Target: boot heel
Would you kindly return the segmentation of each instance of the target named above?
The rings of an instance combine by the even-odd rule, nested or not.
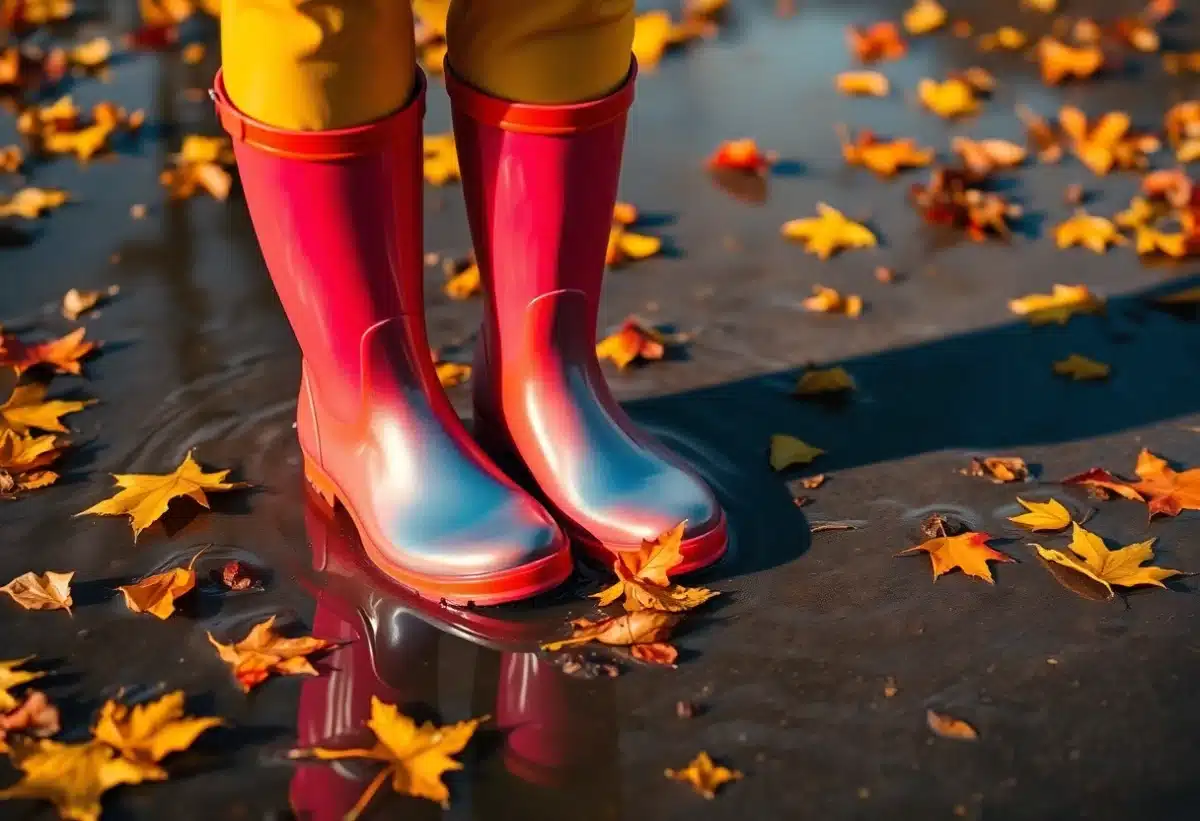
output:
[[[336,506],[338,500],[333,483],[316,462],[307,455],[304,455],[304,475],[312,486],[326,503],[332,508]]]

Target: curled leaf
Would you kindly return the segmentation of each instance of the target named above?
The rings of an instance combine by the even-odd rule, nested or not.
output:
[[[117,588],[123,595],[127,608],[134,613],[148,613],[162,620],[167,619],[175,610],[175,601],[189,592],[194,588],[196,580],[194,564],[203,551],[196,554],[185,568],[176,568],[150,576],[134,584],[121,586]]]
[[[70,585],[74,572],[61,573],[50,571],[40,575],[30,571],[19,576],[0,588],[0,592],[6,593],[25,610],[51,610],[64,609],[69,613],[73,603],[70,589]]]
[[[682,617],[677,614],[653,610],[639,610],[626,613],[618,617],[605,618],[595,622],[583,618],[572,622],[573,635],[568,638],[543,644],[541,648],[552,652],[571,646],[585,644],[592,641],[613,646],[627,646],[662,642],[669,638],[671,631]]]
[[[969,723],[951,716],[931,710],[926,711],[927,724],[931,731],[940,737],[954,740],[973,741],[978,740],[978,733]]]

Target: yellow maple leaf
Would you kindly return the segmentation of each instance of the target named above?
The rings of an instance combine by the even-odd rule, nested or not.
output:
[[[1012,557],[991,548],[986,544],[991,537],[987,533],[968,532],[953,536],[937,537],[896,554],[898,556],[911,555],[918,552],[924,552],[930,555],[934,579],[956,568],[969,576],[983,580],[990,584],[995,583],[987,562],[992,561],[1006,563],[1015,561]]]
[[[818,456],[824,454],[823,450],[811,446],[799,439],[788,435],[776,434],[771,436],[769,451],[769,461],[772,468],[777,471],[781,471],[792,465],[805,464],[811,463]]]
[[[112,42],[106,37],[96,37],[68,50],[68,60],[73,64],[88,69],[98,68],[107,62],[113,54]]]
[[[166,779],[167,773],[157,764],[169,754],[187,749],[200,734],[223,723],[221,719],[214,717],[189,717],[184,714],[184,692],[175,690],[154,701],[130,707],[109,699],[102,707],[96,724],[92,731],[95,739],[113,748],[124,758],[141,766],[148,779]]]
[[[597,599],[600,606],[606,606],[625,596],[624,605],[627,611],[650,610],[677,612],[695,608],[719,593],[702,588],[690,588],[671,583],[668,573],[683,562],[681,545],[686,526],[686,520],[652,539],[644,539],[640,549],[615,551],[616,557],[613,568],[618,578],[617,582],[592,597]]]
[[[0,407],[0,431],[10,430],[21,435],[31,429],[59,432],[67,432],[67,428],[60,421],[61,417],[67,414],[76,412],[90,405],[95,404],[95,400],[78,401],[58,400],[45,401],[46,386],[35,383],[16,386],[7,400]]]
[[[1048,531],[1059,530],[1071,524],[1071,517],[1069,511],[1059,502],[1053,498],[1046,502],[1031,502],[1018,497],[1017,501],[1027,512],[1008,518],[1013,522],[1030,528],[1036,531]]]
[[[1079,244],[1099,254],[1105,253],[1109,245],[1123,245],[1128,241],[1120,234],[1116,225],[1109,219],[1088,214],[1081,210],[1055,228],[1055,240],[1058,247],[1062,250]]]
[[[482,292],[481,273],[477,262],[472,261],[461,270],[450,274],[443,287],[444,293],[452,299],[457,300],[464,300]]]
[[[40,575],[30,571],[19,576],[0,588],[0,592],[6,593],[23,608],[29,610],[49,610],[64,609],[69,613],[73,603],[70,590],[70,583],[75,572],[61,573],[50,571]]]
[[[1077,354],[1071,354],[1066,359],[1053,363],[1053,372],[1058,375],[1067,376],[1076,381],[1106,379],[1110,374],[1112,369],[1109,365],[1092,360]]]
[[[93,741],[77,744],[65,744],[46,739],[14,741],[10,755],[13,762],[23,773],[22,781],[0,791],[0,800],[19,798],[42,800],[53,803],[62,818],[74,821],[98,821],[101,810],[100,798],[105,791],[120,784],[136,784],[155,777],[139,765],[120,756],[109,746]]]
[[[661,250],[662,242],[660,238],[636,233],[626,230],[623,224],[617,223],[611,227],[606,254],[606,265],[616,267],[629,261],[643,259],[655,255]]]
[[[1079,109],[1071,106],[1064,106],[1059,113],[1059,122],[1063,132],[1071,141],[1072,149],[1081,162],[1098,175],[1104,175],[1114,168],[1136,168],[1146,165],[1145,154],[1155,151],[1159,148],[1158,138],[1151,136],[1130,135],[1131,121],[1127,114],[1119,111],[1109,112],[1098,118],[1094,124],[1089,124],[1087,116]]]
[[[47,486],[54,483],[58,477],[55,472],[41,469],[59,459],[64,444],[54,435],[35,436],[28,434],[19,434],[11,429],[0,427],[0,498],[6,494]]]
[[[887,96],[890,90],[890,84],[887,77],[876,71],[844,71],[835,76],[835,89],[844,94],[883,97]]]
[[[801,303],[806,310],[814,312],[843,314],[851,318],[856,318],[862,314],[863,302],[859,295],[849,294],[844,296],[837,290],[818,284],[814,288],[814,295],[805,299]]]
[[[792,220],[782,225],[782,233],[786,238],[805,242],[806,251],[816,254],[820,259],[827,259],[841,248],[855,248],[874,247],[877,242],[875,235],[865,226],[848,219],[839,211],[824,203],[817,203],[817,218],[807,218]]]
[[[1067,285],[1055,284],[1051,294],[1032,294],[1010,301],[1009,306],[1013,313],[1027,317],[1031,324],[1037,325],[1053,323],[1066,324],[1074,314],[1091,314],[1101,312],[1104,307],[1104,301],[1090,292],[1085,285]]]
[[[1188,235],[1182,232],[1167,233],[1148,226],[1136,226],[1135,247],[1138,254],[1143,255],[1161,253],[1178,259],[1189,255],[1196,250],[1195,244],[1189,240]]]
[[[441,186],[461,178],[453,132],[444,134],[425,135],[423,139],[423,174],[426,182],[436,186]]]
[[[945,24],[947,16],[946,10],[935,0],[916,0],[913,6],[905,11],[902,18],[902,22],[907,32],[914,35],[923,35],[936,30]]]
[[[944,118],[953,118],[974,113],[979,110],[979,103],[976,97],[976,88],[963,77],[951,77],[941,82],[926,78],[920,80],[917,87],[918,99],[927,109]]]
[[[318,675],[306,656],[332,647],[334,642],[309,636],[296,638],[284,638],[274,628],[275,616],[255,625],[244,639],[228,645],[217,642],[211,633],[207,634],[210,642],[217,650],[221,659],[231,665],[235,677],[245,692],[263,682],[272,672],[284,675]]]
[[[29,671],[15,669],[21,667],[34,658],[32,655],[20,659],[0,661],[0,713],[6,713],[16,708],[19,704],[16,698],[9,692],[10,688],[16,687],[42,677],[46,673],[41,671]]]
[[[225,491],[249,486],[243,482],[224,482],[229,470],[205,473],[189,451],[182,462],[173,472],[164,475],[148,474],[114,474],[113,478],[120,489],[115,495],[92,506],[76,515],[129,515],[136,543],[139,534],[165,513],[172,499],[187,496],[205,508],[209,507],[206,492]]]
[[[1028,41],[1028,36],[1022,31],[1010,26],[1003,26],[994,32],[980,35],[979,40],[979,48],[983,51],[1005,50],[1010,51],[1016,51],[1022,49]]]
[[[367,726],[375,736],[375,744],[371,748],[329,749],[321,747],[294,750],[289,754],[294,758],[313,758],[327,761],[357,759],[382,762],[385,767],[368,786],[356,804],[345,817],[345,821],[354,821],[367,806],[374,795],[390,776],[394,792],[439,802],[443,808],[449,808],[449,793],[442,780],[444,773],[461,769],[462,765],[452,757],[465,748],[479,724],[487,718],[472,719],[441,727],[428,722],[418,726],[415,721],[401,713],[397,707],[372,696],[371,713]]]
[[[175,611],[175,601],[193,589],[197,580],[193,565],[204,551],[199,551],[192,559],[186,567],[178,567],[153,575],[133,584],[121,586],[117,588],[123,595],[127,608],[134,613],[149,613],[163,621]]]
[[[1043,81],[1048,85],[1055,85],[1068,78],[1085,79],[1092,76],[1104,66],[1105,60],[1103,51],[1095,45],[1079,46],[1068,45],[1052,37],[1044,37],[1038,42],[1037,51]]]
[[[0,200],[0,218],[9,217],[18,217],[29,220],[38,219],[44,212],[58,208],[65,204],[70,198],[67,192],[56,189],[26,188],[19,190],[8,198]]]
[[[807,369],[798,380],[791,393],[796,396],[809,396],[850,391],[855,390],[855,382],[849,373],[843,368],[839,366],[826,369]]]
[[[1135,196],[1126,210],[1117,213],[1114,218],[1114,222],[1119,226],[1126,229],[1133,230],[1148,226],[1154,221],[1165,214],[1165,209],[1161,204],[1153,203],[1142,197]]]
[[[1145,585],[1164,587],[1163,580],[1181,575],[1181,571],[1153,566],[1142,566],[1152,560],[1154,539],[1129,545],[1116,550],[1109,550],[1105,545],[1103,539],[1074,523],[1072,537],[1068,547],[1074,555],[1033,545],[1040,557],[1046,561],[1088,578],[1102,586],[1107,592],[1107,598],[1112,598],[1114,594],[1113,587],[1133,587]]]
[[[668,768],[663,772],[668,778],[691,785],[697,793],[707,799],[713,799],[718,789],[726,783],[742,779],[743,774],[739,771],[716,765],[707,752],[702,751],[684,767],[678,770]]]

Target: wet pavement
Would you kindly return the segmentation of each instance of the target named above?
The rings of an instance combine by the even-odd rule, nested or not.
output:
[[[192,711],[229,720],[173,762],[171,782],[109,792],[104,818],[222,818],[341,817],[373,773],[285,761],[289,744],[355,734],[374,694],[441,721],[493,715],[451,783],[451,819],[787,818],[1188,819],[1200,813],[1200,715],[1193,689],[1200,667],[1194,582],[1101,604],[1073,596],[1042,569],[1013,524],[1014,497],[1062,499],[1097,532],[1122,545],[1154,535],[1159,565],[1200,572],[1195,512],[1147,525],[1143,505],[1093,500],[1049,482],[1002,487],[958,474],[971,455],[1015,451],[1051,480],[1098,465],[1128,475],[1142,446],[1189,467],[1200,463],[1200,324],[1149,308],[1147,295],[1200,283],[1195,262],[1147,268],[1129,249],[1056,251],[1049,231],[1073,210],[1062,199],[1067,184],[1083,183],[1093,212],[1109,215],[1127,204],[1138,177],[1122,173],[1100,181],[1073,160],[1002,174],[998,183],[1029,212],[1013,242],[963,243],[922,225],[905,196],[918,171],[887,183],[841,162],[834,122],[916,138],[946,154],[952,134],[1023,139],[1013,108],[1019,101],[1047,116],[1069,101],[1091,113],[1129,109],[1136,124],[1157,128],[1168,103],[1200,95],[1200,80],[1166,77],[1154,57],[1139,57],[1101,81],[1047,90],[1032,63],[1016,55],[984,55],[948,33],[914,40],[908,59],[882,66],[898,90],[885,100],[850,100],[834,93],[832,74],[849,66],[843,26],[898,15],[901,3],[808,3],[782,21],[768,0],[736,0],[719,39],[671,56],[639,82],[621,196],[649,213],[672,253],[610,274],[601,326],[635,313],[695,335],[678,357],[610,377],[634,417],[696,463],[727,505],[734,536],[728,559],[696,579],[726,594],[685,626],[677,671],[623,663],[618,679],[567,677],[537,643],[558,633],[566,615],[584,615],[600,577],[586,568],[563,589],[532,604],[461,613],[417,602],[364,568],[352,529],[316,504],[303,485],[293,423],[299,355],[263,267],[243,201],[166,204],[156,176],[185,132],[216,133],[208,103],[187,90],[204,86],[216,65],[184,66],[175,55],[130,57],[114,63],[110,84],[82,80],[70,90],[83,106],[102,99],[147,109],[150,125],[141,141],[82,169],[71,159],[35,165],[30,184],[68,188],[78,202],[0,235],[0,319],[8,330],[67,331],[50,306],[69,288],[122,287],[118,298],[84,323],[105,345],[81,378],[55,377],[55,394],[97,397],[99,404],[69,419],[78,440],[60,484],[0,508],[0,579],[39,569],[77,570],[74,616],[2,609],[0,658],[35,654],[57,671],[46,688],[63,706],[67,738],[79,737],[105,697],[184,688]],[[125,521],[70,517],[108,494],[108,472],[165,472],[193,447],[205,466],[232,467],[258,490],[214,498],[212,515],[179,506],[133,545]],[[244,697],[204,636],[235,637],[272,613],[299,630],[348,641],[313,679],[275,679]],[[994,587],[955,574],[932,583],[927,559],[892,556],[921,539],[919,521],[931,511],[947,511],[996,536],[1019,563],[997,567]],[[750,135],[788,162],[759,206],[728,196],[701,169],[719,140]],[[820,200],[870,224],[882,247],[820,262],[778,236],[784,220],[810,215]],[[177,616],[162,623],[128,613],[110,588],[189,557],[202,544],[201,585]],[[980,115],[953,125],[916,110],[915,80],[978,64],[993,70],[1001,84]],[[1007,300],[1060,283],[1082,282],[1110,299],[1107,314],[1038,329],[1012,319]],[[803,509],[793,504],[787,480],[768,469],[765,446],[771,433],[791,433],[827,451],[809,470],[832,476]],[[448,301],[430,267],[427,300],[433,343],[467,359],[481,303]],[[458,189],[427,190],[427,250],[461,255],[470,244]],[[661,775],[703,749],[747,775],[709,803]],[[860,390],[837,408],[790,398],[798,368],[809,361],[846,366]],[[1047,20],[1006,2],[946,4],[982,32],[1007,22],[1040,33]],[[816,282],[863,295],[868,309],[858,321],[806,313],[799,304]],[[205,577],[233,557],[267,570],[266,591],[231,593]],[[1071,383],[1052,376],[1049,364],[1076,352],[1113,365],[1107,383]],[[933,738],[924,725],[927,707],[971,721],[981,734],[974,745]],[[444,813],[430,802],[387,796],[365,818],[427,818]],[[133,19],[132,3],[113,4],[80,31],[118,32]],[[1192,11],[1167,25],[1168,44],[1200,47],[1200,21]],[[426,130],[449,130],[447,101],[434,85]],[[5,803],[0,818],[51,818],[49,808]],[[1099,17],[1135,9],[1134,4],[1076,3]],[[858,530],[809,534],[814,523],[849,520]],[[895,268],[902,281],[884,286],[871,275],[879,264]],[[469,386],[450,390],[457,408],[469,415]],[[703,707],[693,719],[675,717],[679,699]]]

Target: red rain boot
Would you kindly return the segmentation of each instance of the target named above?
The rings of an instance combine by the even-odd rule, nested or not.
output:
[[[297,427],[307,477],[329,502],[340,501],[354,521],[369,559],[396,581],[428,597],[459,603],[492,604],[524,598],[558,585],[572,570],[566,539],[546,512],[487,459],[460,423],[436,376],[423,318],[421,122],[424,108],[424,78],[420,74],[413,97],[405,108],[367,125],[320,132],[285,132],[249,118],[230,102],[218,72],[213,95],[222,126],[230,133],[252,220],[271,276],[304,355]]]
[[[447,63],[446,78],[452,104],[455,136],[474,245],[488,299],[474,379],[476,435],[491,453],[520,460],[571,537],[596,558],[611,562],[611,552],[632,549],[687,519],[680,573],[710,565],[726,548],[726,518],[710,489],[678,456],[637,428],[614,400],[598,364],[595,347],[601,285],[620,168],[627,112],[633,98],[635,67],[617,92],[599,100],[569,105],[521,105],[488,96],[456,76]]]

